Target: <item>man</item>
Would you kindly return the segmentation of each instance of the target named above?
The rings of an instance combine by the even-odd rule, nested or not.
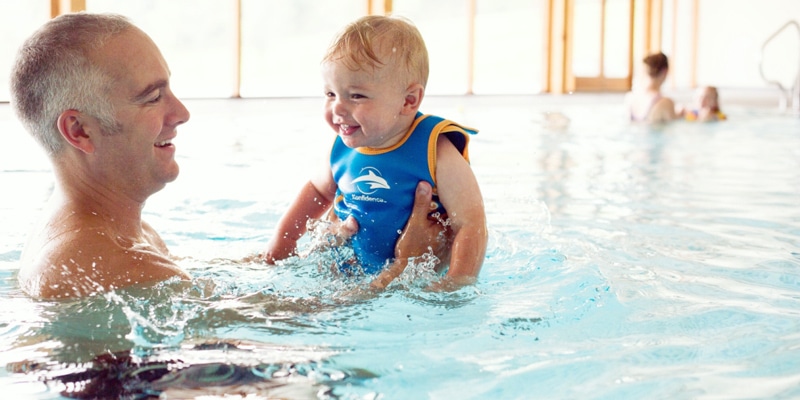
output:
[[[190,279],[189,275],[174,263],[165,244],[156,231],[140,218],[145,201],[178,176],[179,168],[174,158],[177,127],[189,119],[189,112],[172,92],[169,85],[170,71],[157,46],[148,36],[121,15],[78,13],[63,15],[48,22],[26,41],[20,51],[12,72],[11,89],[13,107],[27,129],[48,153],[56,178],[56,185],[43,222],[32,234],[22,254],[19,283],[29,295],[44,298],[78,297],[129,286],[153,283],[171,278]],[[424,221],[430,199],[430,187],[418,191],[414,240],[398,241],[398,255],[420,255],[428,249],[424,231],[430,224]],[[343,224],[342,231],[345,236],[355,232],[351,224]]]

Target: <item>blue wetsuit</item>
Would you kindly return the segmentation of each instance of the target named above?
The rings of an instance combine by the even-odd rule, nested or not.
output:
[[[431,184],[436,195],[435,177],[437,137],[444,132],[468,162],[468,148],[469,134],[474,134],[478,131],[435,116],[418,113],[410,129],[398,143],[390,148],[380,149],[363,147],[354,149],[347,147],[338,136],[331,152],[331,166],[334,179],[338,186],[334,207],[336,214],[342,221],[352,214],[359,224],[359,230],[353,239],[353,248],[363,271],[372,274],[379,272],[394,255],[395,244],[411,213],[417,183],[424,180]],[[445,213],[440,204],[440,212]]]

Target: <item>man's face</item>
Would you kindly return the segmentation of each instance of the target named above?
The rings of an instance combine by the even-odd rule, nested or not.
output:
[[[111,75],[113,84],[108,96],[113,107],[119,131],[113,134],[105,133],[94,136],[96,172],[101,175],[101,183],[137,201],[143,202],[146,198],[177,178],[180,169],[174,158],[175,148],[171,141],[177,134],[176,127],[189,119],[189,112],[170,90],[169,83],[170,72],[166,63],[157,47],[148,36],[138,29],[130,29],[113,38],[93,55],[92,59]]]

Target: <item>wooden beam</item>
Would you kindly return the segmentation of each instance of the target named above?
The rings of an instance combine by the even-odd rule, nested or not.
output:
[[[74,12],[85,11],[86,9],[86,1],[84,0],[67,0],[70,4],[70,12]]]
[[[552,10],[553,6],[553,0],[547,0],[545,12],[547,17],[545,23],[543,35],[545,43],[544,42],[545,56],[542,65],[543,76],[541,78],[543,83],[542,86],[542,92],[547,93],[551,92],[551,69],[553,54],[553,14]]]
[[[595,77],[575,77],[575,86],[582,92],[626,92],[630,90],[629,78],[617,78]]]
[[[62,13],[70,13],[84,11],[86,10],[86,0],[61,0],[61,9]]]
[[[634,66],[633,62],[634,56],[634,35],[637,33],[635,29],[635,0],[630,0],[629,5],[630,8],[629,13],[629,22],[630,30],[629,34],[628,51],[628,67],[627,88],[629,91],[632,87],[632,84],[634,72]]]
[[[562,9],[563,15],[562,53],[561,66],[561,83],[560,81],[561,90],[557,93],[573,92],[575,89],[575,78],[572,66],[574,47],[574,20],[575,0],[564,0]],[[567,36],[572,35],[572,37]]]
[[[600,53],[599,62],[599,77],[605,77],[604,63],[606,50],[605,45],[605,36],[606,20],[607,16],[606,11],[606,0],[601,0],[600,32],[599,39],[599,48],[601,49]]]
[[[663,0],[652,0],[652,5],[650,9],[650,14],[649,18],[651,26],[650,37],[650,41],[648,50],[648,54],[651,53],[662,50],[663,18]]]
[[[86,0],[50,0],[50,14],[52,19],[60,15],[73,12],[78,12],[86,10]]]
[[[644,16],[644,28],[645,40],[643,44],[643,50],[642,54],[645,55],[651,53],[652,33],[652,0],[644,0],[644,8],[643,12]]]
[[[546,92],[557,94],[561,94],[565,92],[565,87],[568,62],[567,33],[568,35],[568,7],[571,0],[550,0],[548,8],[548,23],[547,64],[545,69],[547,73]]]

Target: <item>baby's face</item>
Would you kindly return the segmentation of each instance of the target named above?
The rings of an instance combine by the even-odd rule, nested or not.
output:
[[[695,102],[698,108],[717,108],[718,106],[717,91],[711,88],[701,88],[697,93]]]
[[[397,73],[387,66],[380,68],[363,67],[354,71],[340,61],[324,62],[322,69],[325,98],[325,120],[342,139],[347,146],[352,148],[361,147],[386,148],[396,143],[408,130],[408,119],[400,117],[405,101],[405,89]]]

